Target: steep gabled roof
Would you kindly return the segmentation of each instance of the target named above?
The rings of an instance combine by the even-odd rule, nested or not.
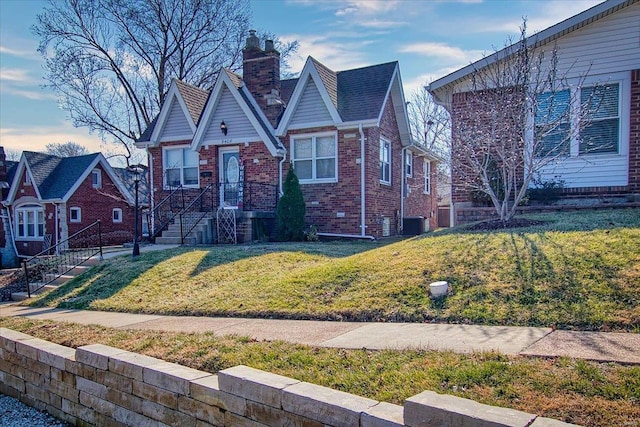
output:
[[[132,197],[101,153],[69,157],[64,158],[37,152],[24,151],[22,157],[15,170],[11,188],[8,199],[11,203],[15,199],[20,177],[25,169],[28,170],[38,198],[43,201],[52,200],[65,200],[69,198],[81,183],[97,165],[101,164],[103,168],[123,195],[132,204]]]
[[[338,83],[337,74],[333,71],[313,58],[310,59],[313,63],[332,103],[336,109],[338,106]]]
[[[378,118],[384,105],[388,91],[391,85],[394,72],[398,64],[397,61],[355,69],[342,71],[337,73],[338,101],[338,110],[344,122]]]
[[[621,9],[637,2],[639,0],[608,0],[537,33],[527,38],[527,45],[535,47],[542,46],[551,42],[567,34],[577,30],[593,22],[616,12]],[[434,94],[448,86],[464,78],[476,70],[480,69],[507,58],[518,50],[519,41],[496,52],[489,56],[457,70],[433,82],[429,86],[429,91]],[[436,98],[442,100],[437,95]]]
[[[177,88],[180,92],[194,123],[197,125],[202,111],[207,101],[210,92],[199,88],[176,79],[174,78]]]

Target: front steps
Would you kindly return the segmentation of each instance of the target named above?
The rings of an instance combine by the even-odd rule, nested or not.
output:
[[[83,264],[75,266],[69,266],[70,270],[64,274],[56,278],[55,278],[56,274],[46,274],[45,276],[46,280],[55,279],[50,282],[43,286],[42,282],[29,283],[29,287],[31,291],[31,296],[40,295],[55,289],[64,284],[78,275],[82,274],[93,266],[98,264],[100,260],[100,256],[94,256],[83,261]],[[28,293],[26,292],[15,292],[11,293],[11,300],[16,301],[21,301],[29,299]]]
[[[163,231],[161,236],[155,238],[155,244],[183,244],[188,246],[201,245],[209,245],[215,243],[215,231],[213,226],[214,220],[208,214],[202,218],[193,230],[185,237],[183,242],[181,238],[181,231],[178,217],[175,222],[169,225],[167,229]]]

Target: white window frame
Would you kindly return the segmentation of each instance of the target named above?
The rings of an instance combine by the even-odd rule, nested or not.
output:
[[[409,179],[413,177],[413,152],[409,150],[406,150],[405,157],[406,155],[405,162],[406,175]]]
[[[14,213],[15,215],[15,219],[16,239],[21,241],[26,240],[32,240],[34,241],[43,240],[46,230],[46,221],[44,207],[37,205],[25,205],[16,208]],[[33,226],[34,234],[29,236],[28,227],[28,221],[29,213],[32,213],[34,219]],[[42,213],[42,234],[40,231],[39,213]],[[20,217],[22,217],[22,221],[23,227],[21,227]]]
[[[112,222],[115,223],[122,223],[123,221],[123,212],[121,208],[113,208],[112,211]],[[116,219],[116,215],[117,213],[117,217]]]
[[[424,188],[423,193],[428,195],[431,194],[431,161],[424,159],[423,165],[424,181]]]
[[[81,208],[79,207],[70,207],[69,210],[69,222],[72,223],[78,223],[82,222]],[[77,218],[73,219],[73,212],[77,212]]]
[[[383,137],[380,137],[380,142],[379,146],[380,152],[379,159],[380,163],[379,173],[380,171],[380,183],[386,185],[391,185],[392,179],[392,156],[391,141]],[[388,166],[388,177],[384,176],[385,165]],[[386,162],[384,155],[385,151],[387,154]]]
[[[295,165],[296,161],[311,161],[312,165],[312,179],[302,179],[298,177],[300,184],[323,183],[334,183],[338,182],[338,153],[337,132],[333,131],[331,132],[322,132],[306,134],[298,134],[291,136],[291,161],[295,172],[296,168]],[[316,145],[317,138],[325,137],[332,136],[334,141],[334,156],[328,157],[317,157],[317,149]],[[317,164],[318,160],[325,160],[327,159],[334,159],[334,177],[330,178],[317,178]],[[295,158],[295,148],[296,140],[308,139],[311,138],[311,142],[312,154],[310,158]]]
[[[598,75],[590,76],[583,81],[575,80],[568,81],[568,86],[561,89],[570,89],[570,106],[571,110],[570,125],[570,148],[569,157],[574,158],[610,158],[620,156],[626,156],[629,150],[630,118],[628,113],[630,110],[630,72],[622,72],[605,75]],[[618,138],[618,148],[617,152],[585,153],[580,153],[580,124],[578,119],[580,115],[581,103],[580,87],[589,88],[599,85],[606,85],[609,84],[619,84],[618,124],[619,128]],[[533,117],[533,123],[535,123],[535,117]],[[531,135],[528,137],[532,138],[535,136]]]
[[[102,188],[102,174],[100,169],[93,169],[91,173],[92,185],[93,188],[98,189]]]
[[[32,185],[32,183],[29,171],[26,167],[24,173],[24,179],[23,184],[28,186]]]
[[[176,187],[167,185],[167,176],[166,171],[168,168],[167,162],[168,156],[168,152],[176,150],[181,150],[181,159],[179,165],[171,165],[176,166],[169,169],[178,169],[180,170],[180,184],[185,188],[199,188],[200,186],[199,152],[196,152],[198,159],[195,166],[198,170],[197,175],[197,183],[193,184],[185,184],[185,169],[195,167],[191,166],[185,167],[184,162],[184,151],[190,150],[190,146],[180,145],[182,146],[175,146],[163,147],[162,153],[163,161],[163,184],[164,190]]]

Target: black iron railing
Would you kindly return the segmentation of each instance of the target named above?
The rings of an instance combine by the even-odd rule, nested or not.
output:
[[[24,261],[23,266],[27,293],[29,297],[71,270],[84,263],[92,257],[99,255],[102,259],[102,238],[100,221],[98,220],[55,245]]]
[[[151,210],[147,214],[148,223],[150,228],[149,232],[149,236],[151,240],[155,239],[165,228],[170,223],[171,223],[178,214],[185,206],[184,188],[181,185],[175,188]]]
[[[181,240],[181,244],[183,244],[186,237],[190,234],[203,218],[214,211],[216,203],[215,202],[216,198],[213,192],[213,185],[211,184],[201,190],[200,194],[187,205],[179,214]]]
[[[220,183],[218,187],[224,206],[229,207],[236,207],[240,210],[247,211],[261,211],[274,212],[278,201],[279,193],[277,185],[246,181],[232,184],[226,183]]]

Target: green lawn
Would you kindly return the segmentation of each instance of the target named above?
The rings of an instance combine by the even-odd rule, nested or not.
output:
[[[544,226],[495,232],[472,232],[461,229],[439,231],[402,241],[271,244],[187,248],[144,254],[133,262],[128,256],[109,260],[34,303],[56,307],[153,313],[377,321],[430,321],[549,326],[590,330],[622,329],[639,332],[640,316],[640,209],[593,211],[533,216],[548,221]],[[452,286],[452,293],[444,300],[430,300],[427,285],[436,280],[448,280]]]
[[[211,334],[193,334],[115,329],[66,323],[0,317],[0,326],[24,332],[34,336],[71,347],[99,343],[148,355],[213,373],[229,367],[241,364],[382,401],[400,404],[407,398],[426,390],[455,395],[488,404],[512,408],[586,426],[640,426],[640,367],[566,359],[546,359],[504,356],[496,353],[456,354],[449,352],[417,351],[376,351],[318,348],[281,342],[258,342],[242,337],[218,337]]]

